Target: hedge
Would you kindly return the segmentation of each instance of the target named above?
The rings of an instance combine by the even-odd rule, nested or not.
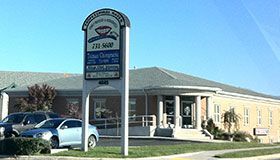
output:
[[[27,138],[17,137],[15,138],[7,138],[0,141],[0,154],[5,155],[28,155],[41,154],[39,153],[45,154],[50,153],[51,147],[49,142],[45,140],[37,138]]]

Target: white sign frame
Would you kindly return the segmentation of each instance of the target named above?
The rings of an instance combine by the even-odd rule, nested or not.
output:
[[[89,110],[89,98],[92,92],[97,88],[107,85],[112,87],[116,89],[120,92],[121,96],[121,152],[124,156],[128,156],[128,114],[129,92],[129,38],[130,22],[127,16],[115,10],[106,8],[105,9],[101,9],[94,12],[87,17],[83,24],[82,31],[83,29],[85,36],[84,45],[84,73],[82,101],[83,104],[82,109],[83,118],[82,133],[82,150],[86,152],[88,149],[88,138]],[[119,77],[108,77],[86,78],[86,63],[88,59],[86,54],[90,51],[88,47],[88,42],[89,38],[87,33],[92,21],[98,17],[106,17],[103,19],[109,19],[110,16],[118,21],[120,28],[119,40],[120,60],[120,72]],[[106,41],[102,41],[101,43],[106,43]],[[106,29],[106,27],[102,28],[100,29]],[[110,37],[106,39],[112,39]],[[108,34],[103,34],[106,36]],[[93,35],[92,37],[97,37]]]

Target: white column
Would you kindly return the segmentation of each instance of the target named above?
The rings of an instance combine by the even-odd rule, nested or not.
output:
[[[196,109],[196,129],[201,130],[201,96],[197,96],[195,97]]]
[[[88,93],[85,86],[86,86],[85,81],[84,84],[83,91],[82,95],[83,93],[82,102],[82,107],[83,105],[82,110],[83,115],[82,118],[83,122],[82,125],[82,150],[86,152],[88,151],[88,135],[89,131],[88,133],[89,117],[89,101],[90,93]]]
[[[157,105],[158,109],[157,122],[157,126],[160,127],[163,125],[163,96],[162,95],[158,95],[157,98]]]
[[[209,97],[207,97],[206,100],[206,108],[207,106],[206,110],[207,114],[205,115],[207,115],[206,119],[208,119],[212,118],[213,112],[212,114],[213,110],[213,100],[211,96]]]
[[[122,36],[120,37],[123,37],[122,42],[122,49],[123,59],[122,57],[123,63],[123,81],[122,80],[123,89],[121,92],[122,97],[121,106],[121,118],[122,116],[121,123],[121,153],[125,156],[129,155],[128,154],[129,138],[129,124],[128,120],[129,116],[128,117],[129,105],[128,107],[129,103],[129,27],[124,27],[122,30]]]
[[[175,102],[175,106],[174,121],[174,126],[175,128],[179,128],[180,126],[179,127],[180,121],[180,97],[178,96],[174,96]]]
[[[0,120],[3,120],[8,114],[8,109],[9,97],[6,93],[2,92],[0,95]]]

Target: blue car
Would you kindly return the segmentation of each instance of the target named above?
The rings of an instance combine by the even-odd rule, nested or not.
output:
[[[46,120],[38,124],[35,129],[30,130],[22,132],[20,136],[23,137],[41,138],[47,140],[51,142],[51,147],[53,148],[66,147],[76,147],[81,146],[82,128],[82,121],[77,119],[55,118],[53,119]],[[95,147],[97,142],[99,139],[99,135],[96,127],[92,125],[89,125],[89,129],[88,130],[89,134],[88,141],[88,147],[91,149]]]

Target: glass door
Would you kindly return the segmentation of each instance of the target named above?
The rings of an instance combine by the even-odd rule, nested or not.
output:
[[[182,101],[181,104],[181,111],[182,123],[182,127],[185,128],[192,128],[192,119],[193,107],[193,103],[189,101]]]
[[[174,100],[165,100],[165,112],[167,116],[167,124],[174,124]]]

